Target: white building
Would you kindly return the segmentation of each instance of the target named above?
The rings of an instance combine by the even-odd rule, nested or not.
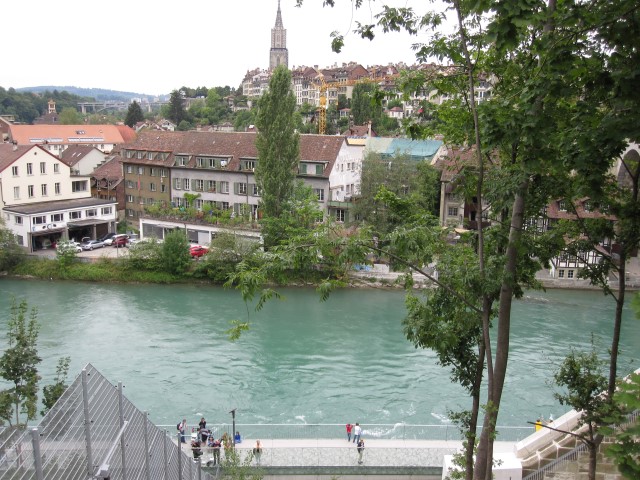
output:
[[[84,236],[94,237],[115,229],[116,213],[116,201],[91,198],[90,176],[73,175],[69,166],[40,146],[21,146],[0,143],[0,212],[8,228],[13,231],[19,244],[29,251],[48,247],[62,238],[80,238]]]

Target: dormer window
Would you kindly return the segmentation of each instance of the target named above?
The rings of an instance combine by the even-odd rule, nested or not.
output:
[[[242,170],[249,171],[255,171],[256,161],[254,160],[243,160],[242,163]]]
[[[186,166],[187,162],[187,156],[176,156],[174,165],[177,166]]]
[[[561,200],[559,201],[558,202],[558,207],[559,211],[566,212],[567,210],[566,200]]]

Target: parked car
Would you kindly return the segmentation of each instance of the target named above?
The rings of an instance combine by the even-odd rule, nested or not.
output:
[[[83,250],[79,243],[74,241],[60,241],[56,243],[56,249],[62,251],[67,249],[71,249],[75,250],[76,253],[79,253],[83,251]]]
[[[89,250],[91,251],[97,248],[101,248],[104,247],[104,243],[102,241],[95,239],[91,240],[84,241],[81,245],[82,249],[85,250]]]
[[[120,234],[113,237],[111,245],[116,248],[118,248],[127,246],[128,242],[128,236],[125,234]]]
[[[203,256],[208,253],[209,249],[206,247],[199,245],[194,245],[190,247],[190,255],[194,258],[198,258]]]
[[[134,245],[141,241],[139,235],[135,234],[130,234],[132,235],[128,235],[128,242],[127,247],[133,246]]]
[[[110,245],[111,245],[113,237],[117,234],[114,232],[110,232],[106,234],[99,238],[104,244],[105,246]]]

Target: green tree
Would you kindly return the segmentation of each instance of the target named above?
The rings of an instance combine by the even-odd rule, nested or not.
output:
[[[20,259],[21,248],[17,243],[14,235],[12,231],[5,227],[4,220],[0,217],[0,271],[5,271],[10,269],[19,263]]]
[[[189,253],[189,245],[184,231],[180,229],[175,229],[167,234],[162,245],[162,264],[165,271],[172,274],[179,275],[183,274],[188,268],[191,262],[191,257]]]
[[[187,120],[186,116],[187,117],[183,102],[183,98],[181,94],[178,90],[173,90],[170,95],[170,97],[167,114],[168,117],[174,124],[179,125],[183,120]]]
[[[67,378],[71,359],[68,357],[61,357],[58,361],[56,371],[55,382],[52,384],[44,386],[43,391],[43,403],[44,407],[41,411],[41,415],[45,415],[52,408],[68,387],[67,382]]]
[[[37,310],[33,307],[29,312],[28,303],[24,299],[18,304],[14,298],[12,304],[10,317],[7,323],[7,347],[0,359],[0,376],[13,386],[1,392],[0,412],[4,415],[2,419],[10,423],[14,417],[16,426],[20,425],[20,414],[25,414],[25,424],[36,417],[37,409],[37,397],[39,376],[37,367],[41,360],[37,351],[37,345],[39,326],[37,319]],[[11,409],[6,408],[10,403]]]
[[[61,112],[58,119],[60,124],[65,125],[78,125],[84,123],[81,115],[75,108],[71,107],[65,107]]]
[[[561,405],[568,405],[581,413],[578,425],[586,425],[587,429],[585,434],[575,435],[588,446],[589,453],[589,480],[595,480],[596,474],[598,447],[601,441],[599,429],[603,424],[605,419],[611,414],[611,406],[607,394],[607,377],[603,374],[606,363],[599,358],[592,341],[592,350],[588,353],[572,350],[554,374],[555,383],[563,389],[563,393],[555,393],[554,395]]]
[[[255,123],[254,114],[254,110],[240,110],[236,112],[234,121],[233,122],[235,131],[240,131],[240,132],[244,131],[251,125]]]
[[[257,182],[261,191],[261,200],[260,207],[263,213],[263,219],[276,218],[280,216],[286,203],[292,196],[294,187],[295,171],[299,158],[299,135],[296,131],[293,119],[296,103],[295,97],[291,89],[291,74],[283,65],[275,69],[271,78],[268,91],[259,99],[256,120],[258,131],[256,146],[258,153],[258,160],[255,173]],[[280,236],[277,231],[265,232],[265,246],[270,246],[276,244]]]
[[[140,106],[137,101],[134,100],[129,106],[124,122],[126,126],[133,127],[137,123],[144,120],[144,115]]]
[[[602,433],[613,437],[613,443],[607,447],[604,453],[615,461],[621,474],[630,480],[634,480],[640,477],[640,443],[638,439],[640,435],[640,417],[636,416],[630,422],[626,417],[617,418],[619,426],[617,429],[611,428],[602,429]],[[615,405],[621,408],[622,412],[627,415],[632,415],[640,409],[640,374],[632,373],[629,377],[621,380],[618,384],[618,389],[614,395]]]

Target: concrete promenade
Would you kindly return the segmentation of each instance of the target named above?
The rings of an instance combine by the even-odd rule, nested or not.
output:
[[[260,460],[260,465],[265,468],[270,467],[359,467],[357,447],[353,442],[348,442],[345,435],[345,439],[260,439],[263,451]],[[461,449],[462,445],[460,441],[411,440],[369,439],[365,437],[365,449],[363,455],[363,467],[380,467],[401,469],[409,467],[423,469],[429,467],[432,472],[440,472],[443,465],[444,456],[452,454]],[[256,439],[244,439],[235,446],[243,459],[250,455],[256,443]],[[495,453],[514,452],[515,442],[496,442],[494,449]],[[201,458],[203,465],[213,457],[211,449],[203,448],[203,454]],[[190,443],[182,445],[185,452],[191,454]],[[224,461],[224,448],[220,453]],[[257,459],[253,458],[252,463],[257,465]]]

